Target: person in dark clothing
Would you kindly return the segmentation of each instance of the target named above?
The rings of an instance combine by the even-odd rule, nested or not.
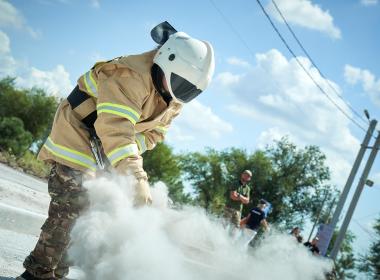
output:
[[[302,243],[303,241],[303,237],[300,235],[301,231],[299,227],[296,227],[292,229],[290,233],[293,237],[294,236],[297,241],[297,242]]]
[[[266,215],[264,211],[264,209],[268,204],[267,200],[261,199],[257,207],[253,208],[248,215],[248,216],[241,220],[240,225],[243,229],[243,234],[245,246],[248,246],[251,241],[253,240],[256,235],[258,230],[259,230],[260,226],[263,226],[266,231],[269,231],[269,226],[266,220]]]
[[[314,255],[318,255],[316,256],[320,255],[320,251],[317,245],[319,239],[320,238],[316,237],[310,242],[309,241],[304,243],[304,246],[308,247],[309,249],[313,254]]]
[[[303,237],[300,235],[296,237],[297,241],[302,244],[303,240]]]
[[[290,234],[294,236],[295,237],[299,236],[301,232],[300,228],[299,227],[295,227],[291,230]]]

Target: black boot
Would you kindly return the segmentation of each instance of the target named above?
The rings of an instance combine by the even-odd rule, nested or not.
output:
[[[54,278],[39,278],[34,276],[26,270],[26,271],[16,278],[16,280],[54,280]]]

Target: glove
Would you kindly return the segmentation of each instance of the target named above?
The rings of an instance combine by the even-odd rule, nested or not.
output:
[[[139,179],[137,183],[136,182],[135,190],[134,205],[137,206],[149,205],[152,203],[152,199],[149,185],[148,181],[144,179]]]

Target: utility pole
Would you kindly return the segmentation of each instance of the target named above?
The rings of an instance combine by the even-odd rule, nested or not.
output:
[[[335,210],[330,224],[329,225],[332,230],[331,236],[329,238],[329,244],[332,238],[332,234],[336,227],[343,208],[347,198],[349,192],[357,172],[359,168],[370,140],[373,134],[375,128],[377,124],[377,120],[370,120],[370,124],[369,126],[354,163],[341,195]]]
[[[327,213],[326,218],[325,222],[326,224],[329,223],[330,216],[332,211],[335,204],[336,198],[333,198],[335,199],[331,202],[331,206],[330,204],[328,215]]]
[[[339,251],[341,244],[343,241],[354,211],[356,207],[361,194],[374,161],[380,148],[380,131],[379,131],[374,145],[371,152],[364,169],[361,177],[359,181],[355,192],[344,220],[338,236],[334,244],[334,246],[330,256],[333,260],[335,260]]]
[[[322,203],[321,202],[321,207],[319,208],[317,216],[312,228],[312,229],[308,238],[308,240],[309,242],[311,238],[315,229],[315,228],[319,221],[321,213],[322,213],[325,203],[328,197],[328,193],[327,189],[324,193],[324,197]]]

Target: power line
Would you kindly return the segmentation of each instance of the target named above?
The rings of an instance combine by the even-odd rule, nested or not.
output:
[[[366,233],[374,240],[377,238],[373,235],[373,233],[368,230],[368,229],[361,225],[361,223],[355,219],[353,219],[356,224]]]
[[[379,215],[380,217],[380,210],[377,211],[372,213],[364,216],[362,217],[359,218],[362,219],[363,219],[377,215]]]
[[[224,14],[218,7],[214,2],[213,0],[209,0],[209,1],[220,15],[233,32],[242,43],[254,60],[255,58],[255,54],[252,50],[248,44],[240,34],[237,29],[236,29],[232,23]],[[301,112],[306,115],[309,115],[303,110],[302,106],[296,106],[297,109]],[[279,90],[280,92],[280,87],[275,79],[273,79],[274,84],[275,88]],[[268,74],[269,75],[270,73],[264,67],[264,72],[265,70]]]
[[[267,13],[259,0],[257,0],[258,3],[274,29],[289,51],[295,59],[298,64],[318,88],[335,107],[350,120],[357,126],[364,131],[367,130],[362,126],[354,119],[350,116],[331,98],[316,81],[303,65],[290,47],[285,40]],[[217,11],[235,34],[243,44],[249,52],[254,59],[255,55],[253,51],[252,51],[247,43],[237,30],[236,30],[234,26],[214,2],[213,0],[209,0],[210,2]]]
[[[319,73],[325,80],[329,86],[336,94],[353,112],[356,115],[362,120],[366,123],[369,122],[360,114],[345,100],[333,86],[329,81],[327,78],[316,64],[304,47],[288,23],[285,17],[274,0],[270,0],[286,25],[288,29],[299,46],[315,68],[317,69]]]
[[[317,87],[328,99],[337,109],[356,125],[361,129],[366,132],[366,129],[360,125],[357,121],[350,116],[332,99],[317,82],[314,78],[310,73],[300,61],[296,55],[282,35],[279,31],[261,3],[260,0],[256,0],[265,15],[269,21],[272,27],[275,31],[288,50],[294,58],[298,64]]]
[[[224,21],[228,24],[231,29],[243,44],[249,52],[253,58],[255,58],[255,54],[254,53],[250,48],[248,44],[240,34],[235,28],[234,26],[224,14],[217,6],[214,2],[213,0],[209,0],[210,2],[213,6],[218,12],[222,17]]]

